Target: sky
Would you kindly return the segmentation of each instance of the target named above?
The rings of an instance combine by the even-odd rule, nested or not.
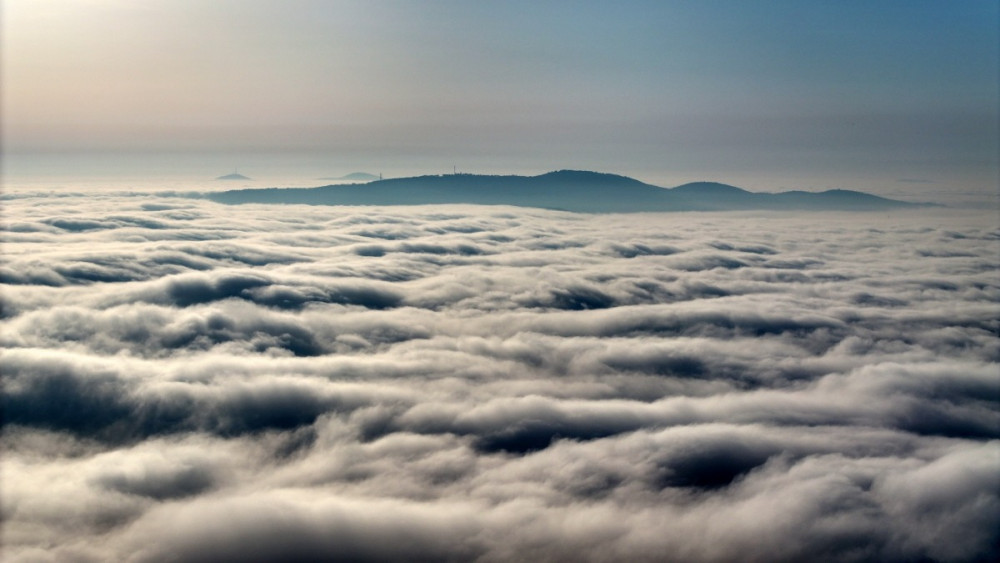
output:
[[[6,179],[39,173],[193,172],[216,175],[239,165],[249,176],[285,173],[297,167],[323,176],[363,171],[393,175],[446,172],[537,173],[570,167],[620,173],[662,185],[713,179],[755,189],[846,187],[886,194],[994,194],[998,177],[998,5],[995,1],[933,2],[744,2],[734,1],[528,2],[248,0],[230,1],[5,0],[2,4],[2,135]]]

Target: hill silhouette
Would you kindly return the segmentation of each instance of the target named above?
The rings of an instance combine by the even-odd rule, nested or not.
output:
[[[322,180],[351,181],[356,182],[369,182],[379,180],[379,176],[363,172],[354,172],[343,176],[335,177],[328,177],[318,178]]]
[[[711,182],[695,182],[672,188],[662,188],[620,175],[585,171],[561,170],[536,176],[451,174],[387,179],[352,185],[333,185],[311,188],[276,188],[232,190],[207,194],[208,199],[227,204],[258,203],[329,205],[397,205],[452,204],[510,205],[592,213],[659,211],[708,211],[772,209],[834,210],[881,210],[919,205],[848,190],[832,190],[821,192],[794,191],[775,193],[752,192],[733,186]]]
[[[236,172],[222,176],[217,177],[216,180],[248,180],[252,179]]]

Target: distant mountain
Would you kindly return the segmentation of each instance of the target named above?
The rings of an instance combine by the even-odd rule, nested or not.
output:
[[[351,181],[356,182],[369,182],[379,180],[379,176],[363,172],[355,172],[353,173],[338,177],[330,177],[318,178],[322,180]]]
[[[398,178],[374,181],[361,185],[334,185],[312,188],[274,188],[233,190],[205,194],[208,199],[228,204],[261,203],[328,205],[407,205],[460,203],[490,205],[509,205],[594,213],[660,211],[711,211],[769,209],[835,210],[881,210],[919,205],[848,190],[831,190],[819,193],[796,191],[773,193],[750,192],[734,186],[709,182],[692,183],[672,188],[662,188],[623,176],[596,172],[563,170],[530,177],[459,174]]]
[[[216,178],[216,180],[250,180],[251,178],[245,176],[238,173],[239,172],[234,172],[234,173],[222,176]]]

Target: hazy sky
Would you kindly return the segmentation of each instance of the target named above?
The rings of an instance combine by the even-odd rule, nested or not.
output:
[[[594,168],[664,182],[700,177],[763,186],[768,183],[847,187],[940,185],[941,189],[996,191],[998,162],[998,3],[994,1],[930,2],[815,1],[562,2],[159,0],[5,0],[2,4],[2,95],[4,151],[9,163],[31,153],[144,154],[275,154],[381,167],[397,173],[451,170],[452,164],[472,172],[531,173],[560,168]]]

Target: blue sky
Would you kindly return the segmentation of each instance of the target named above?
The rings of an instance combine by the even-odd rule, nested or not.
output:
[[[3,140],[9,164],[29,153],[115,155],[195,154],[288,155],[288,163],[331,161],[350,169],[376,166],[397,174],[447,171],[454,165],[473,172],[532,173],[558,168],[586,168],[623,173],[664,184],[706,177],[753,187],[913,188],[899,179],[929,181],[940,190],[995,192],[998,162],[998,3],[991,1],[936,2],[714,1],[655,2],[261,1],[77,1],[23,2],[3,1]]]

